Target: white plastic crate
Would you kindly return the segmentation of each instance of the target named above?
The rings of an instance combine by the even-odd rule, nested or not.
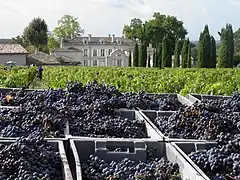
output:
[[[98,140],[96,141],[79,139],[77,140],[71,139],[70,142],[71,150],[73,154],[73,157],[75,161],[71,167],[75,167],[73,171],[72,170],[74,179],[79,180],[83,180],[82,175],[81,167],[81,163],[87,161],[90,155],[95,155],[104,160],[108,162],[114,161],[118,161],[124,158],[128,158],[134,161],[143,161],[147,159],[147,150],[153,148],[157,149],[156,150],[153,155],[156,159],[165,156],[170,162],[179,164],[181,178],[184,180],[205,180],[184,158],[170,143],[154,141],[133,141],[125,140],[127,141],[120,140],[116,141],[106,140]],[[114,148],[112,147],[119,148],[132,148],[135,150],[132,152],[112,152],[108,149]]]

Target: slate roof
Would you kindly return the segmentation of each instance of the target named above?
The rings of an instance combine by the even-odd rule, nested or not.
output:
[[[109,38],[109,36],[105,37],[96,37],[92,36],[91,39],[91,41],[87,43],[96,44],[101,44],[103,42],[106,44],[115,44],[119,41],[123,44],[128,44],[130,45],[134,43],[134,41],[127,39],[123,37],[113,37],[114,41],[112,43],[112,39],[111,35]],[[89,37],[85,36],[86,37],[79,37],[71,39],[65,39],[64,38],[63,43],[70,44],[82,44],[85,42],[83,41],[88,41]]]
[[[29,63],[36,64],[40,63],[43,64],[60,64],[60,62],[58,61],[56,57],[52,56],[42,52],[37,52],[39,53],[35,53],[28,56]]]
[[[28,54],[27,50],[23,48],[20,44],[0,44],[0,54]]]

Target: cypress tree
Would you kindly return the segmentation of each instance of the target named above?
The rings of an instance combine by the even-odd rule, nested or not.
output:
[[[202,42],[203,40],[203,33],[200,33],[200,35],[198,43],[198,66],[199,68],[203,68],[204,66],[204,47]]]
[[[227,24],[226,27],[226,28],[228,32],[228,38],[229,54],[229,58],[228,67],[231,68],[233,67],[233,63],[234,51],[234,38],[232,26],[231,24]]]
[[[228,68],[229,66],[229,53],[228,38],[228,30],[224,28],[223,28],[221,32],[221,43],[219,53],[219,58],[217,66],[219,68]]]
[[[188,54],[188,45],[189,39],[185,40],[184,41],[184,42],[181,53],[181,67],[183,68],[187,68]]]
[[[174,54],[174,68],[181,66],[180,65],[180,41],[178,40],[176,40]]]
[[[162,45],[160,42],[158,45],[158,49],[156,55],[156,67],[162,68]]]
[[[144,45],[145,44],[141,43],[139,51],[139,67],[144,67]]]
[[[165,37],[163,38],[162,47],[162,67],[170,67],[170,68],[172,67],[172,63],[171,50],[170,43],[167,37]]]
[[[143,67],[146,67],[147,65],[147,58],[148,60],[147,51],[147,46],[145,43],[143,46]]]
[[[138,44],[136,43],[135,45],[133,59],[133,65],[134,67],[138,67],[139,65],[139,53]]]
[[[157,64],[156,59],[157,61],[156,54],[156,49],[154,49],[153,58],[153,67],[157,67]]]
[[[131,50],[129,53],[128,66],[131,67],[132,65],[132,55]]]
[[[198,49],[200,54],[198,55],[200,55],[198,59],[199,60],[198,65],[198,66],[202,68],[206,67],[208,67],[206,68],[211,67],[211,37],[209,31],[208,25],[205,25],[203,32],[200,34],[199,43],[198,41],[199,47],[198,45],[199,49]]]
[[[191,68],[192,62],[191,49],[191,44],[188,39],[188,55],[187,64],[187,68]]]
[[[211,59],[210,57],[211,61],[211,65],[210,68],[216,68],[217,59],[216,58],[216,42],[213,36],[211,36]]]
[[[148,67],[151,67],[150,60],[151,62],[151,58],[149,53],[148,58],[148,62],[147,63]]]

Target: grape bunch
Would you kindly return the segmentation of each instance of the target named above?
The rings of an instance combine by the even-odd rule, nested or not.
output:
[[[53,179],[58,180],[62,179],[61,170],[60,172],[61,166],[61,161],[59,153],[53,149],[53,147],[47,144],[43,137],[35,133],[30,135],[27,137],[21,137],[15,142],[8,145],[6,144],[0,144],[0,180],[12,180],[16,179],[23,180],[36,180],[40,179],[45,180]]]
[[[126,158],[118,162],[117,161],[113,161],[109,163],[98,157],[91,154],[88,161],[82,163],[82,167],[83,179],[88,180],[98,179],[117,180],[139,180],[137,179],[146,180],[170,180],[168,179],[175,180],[181,180],[179,173],[179,168],[178,164],[174,164],[169,162],[165,157],[159,159],[157,158],[145,161],[146,162],[136,162]]]
[[[220,98],[222,99],[204,99],[201,101],[204,106],[209,108],[211,111],[218,112],[240,112],[240,96],[238,92],[234,92],[232,96],[230,98],[226,99]]]
[[[190,159],[194,161],[211,179],[217,179],[217,178],[221,180],[236,179],[240,179],[240,150],[239,152],[240,146],[240,137],[237,137],[236,139],[230,140],[225,144],[223,145],[219,145],[210,149],[196,152],[189,154]]]
[[[179,108],[184,107],[177,99],[169,95],[165,97],[158,95],[147,94],[143,92],[137,93],[122,93],[113,86],[107,86],[103,84],[98,84],[95,80],[83,86],[83,83],[77,82],[67,84],[67,90],[63,91],[62,89],[56,90],[34,91],[31,92],[22,90],[18,92],[11,92],[7,94],[1,94],[1,102],[3,106],[18,106],[36,99],[40,99],[52,103],[63,102],[69,105],[73,105],[77,103],[86,103],[88,104],[97,99],[101,99],[106,100],[109,105],[113,108],[126,108],[133,109],[138,108],[146,110],[149,109],[156,110],[173,111],[177,111]],[[6,101],[6,95],[10,95],[13,99]]]
[[[226,136],[229,132],[232,137],[240,132],[240,125],[239,123],[240,119],[240,115],[235,113],[227,112],[215,112],[211,111],[202,104],[195,105],[181,109],[175,113],[168,117],[166,116],[161,117],[157,117],[154,122],[161,132],[165,135],[171,138],[199,139],[208,140],[216,140],[220,134],[225,134]]]

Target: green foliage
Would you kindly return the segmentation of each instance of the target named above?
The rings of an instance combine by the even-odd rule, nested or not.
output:
[[[211,65],[210,63],[210,68],[216,68],[217,59],[216,52],[216,42],[213,36],[211,36],[211,55],[210,59]]]
[[[197,61],[198,57],[198,51],[196,47],[192,48],[191,49],[191,55],[194,61]]]
[[[58,22],[58,24],[56,28],[53,31],[54,36],[59,39],[63,38],[64,39],[70,39],[81,36],[84,32],[84,29],[82,29],[78,20],[79,19],[70,15],[64,15]]]
[[[229,58],[229,53],[228,38],[228,30],[224,28],[223,28],[221,32],[221,43],[219,53],[219,57],[217,67],[220,68],[228,68],[229,62],[228,64]]]
[[[153,67],[157,67],[157,55],[156,50],[154,50],[153,57]]]
[[[160,43],[157,45],[156,58],[156,67],[162,68],[162,43]]]
[[[39,50],[40,47],[42,46],[46,46],[48,42],[48,34],[47,36],[48,29],[47,25],[44,19],[38,18],[34,18],[24,30],[23,35],[23,39],[25,44],[32,45]]]
[[[240,64],[240,54],[236,54],[234,55],[234,59],[233,63],[234,67],[237,67],[238,64]]]
[[[191,44],[192,43],[188,42],[188,51],[187,64],[187,68],[191,68],[192,62],[191,49]]]
[[[130,50],[128,60],[128,66],[131,67],[132,65],[132,52]]]
[[[198,44],[198,67],[203,68],[210,68],[211,66],[211,37],[209,31],[208,25],[205,25],[203,32],[200,33],[200,36]]]
[[[51,36],[48,36],[48,47],[49,51],[51,51],[55,49],[60,48],[60,43],[53,35],[49,35]]]
[[[181,49],[180,48],[180,42],[182,41],[177,40],[175,44],[174,57],[174,68],[179,67],[180,67],[180,53]]]
[[[93,80],[97,80],[99,82],[114,85],[122,91],[125,92],[135,92],[144,91],[150,93],[179,93],[185,95],[189,93],[209,94],[213,91],[213,94],[230,95],[234,92],[235,88],[240,89],[240,71],[237,69],[198,69],[194,68],[190,69],[162,69],[161,71],[157,68],[132,68],[110,67],[79,67],[75,66],[71,67],[50,67],[44,67],[43,80],[47,87],[58,88],[64,88],[67,82],[72,81],[80,81],[85,84],[86,83]]]
[[[188,56],[188,51],[189,43],[189,39],[186,39],[184,42],[183,47],[181,53],[181,67],[183,68],[187,68]]]
[[[133,65],[134,67],[138,67],[139,65],[139,50],[137,42],[135,45],[133,57]]]
[[[25,87],[33,81],[36,76],[37,72],[37,71],[36,67],[29,68],[21,67],[15,67],[9,70],[5,70],[1,68],[0,71],[0,86],[3,87],[16,88],[20,88]]]
[[[228,57],[229,55],[228,66],[230,68],[234,67],[233,66],[234,50],[234,36],[232,26],[231,24],[227,24],[226,27],[226,28],[228,32],[228,47],[229,45],[228,49],[229,48],[228,52],[229,50],[229,54]]]
[[[169,41],[171,41],[171,52],[173,52],[174,47],[174,43],[176,39],[182,39],[186,36],[187,32],[183,25],[183,22],[179,20],[175,17],[173,16],[165,15],[158,13],[154,13],[153,17],[154,18],[149,20],[144,23],[139,19],[136,18],[132,19],[130,25],[125,25],[123,29],[123,33],[127,38],[132,39],[134,40],[139,39],[147,44],[152,43],[153,47],[157,48],[158,44],[162,42],[164,36],[168,36]]]

